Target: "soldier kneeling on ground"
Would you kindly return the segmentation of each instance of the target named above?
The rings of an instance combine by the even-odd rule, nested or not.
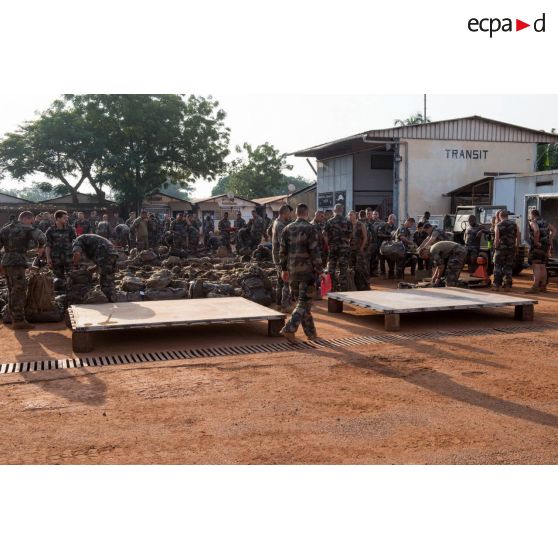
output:
[[[467,250],[464,246],[452,241],[439,241],[430,247],[428,254],[434,268],[434,272],[432,278],[432,286],[436,287],[440,287],[444,286],[444,279],[447,287],[457,287],[459,276],[464,266],[467,254]],[[421,250],[421,254],[425,253]]]

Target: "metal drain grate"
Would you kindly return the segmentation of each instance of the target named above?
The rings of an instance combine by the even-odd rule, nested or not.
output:
[[[320,347],[347,347],[372,344],[395,343],[408,340],[421,339],[433,339],[454,336],[499,335],[556,329],[556,326],[549,324],[542,325],[468,329],[439,332],[412,332],[401,334],[385,334],[328,339],[319,339],[315,341],[285,342],[266,344],[190,349],[102,356],[55,360],[21,362],[0,364],[0,374],[33,372],[63,369],[120,365],[202,358],[228,356],[240,356],[254,354],[283,352],[314,349]]]

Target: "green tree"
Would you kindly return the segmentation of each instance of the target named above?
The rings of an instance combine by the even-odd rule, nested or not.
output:
[[[282,154],[267,142],[254,148],[249,143],[244,143],[242,149],[237,146],[237,154],[244,152],[243,156],[236,159],[229,166],[228,180],[221,179],[214,190],[218,189],[224,189],[245,198],[250,199],[272,196],[287,193],[288,178],[283,174],[283,170],[291,170],[293,166],[286,163],[286,154]]]
[[[228,192],[230,176],[226,175],[220,178],[217,183],[213,188],[211,192],[212,196],[222,195]]]
[[[0,175],[7,172],[19,181],[36,172],[63,184],[77,203],[77,192],[89,182],[101,202],[105,197],[105,189],[111,189],[118,200],[139,204],[144,197],[168,181],[180,182],[183,188],[191,188],[191,183],[198,178],[212,179],[225,170],[224,158],[228,155],[229,130],[224,125],[225,114],[211,97],[190,96],[186,99],[181,95],[64,95],[34,121],[25,123],[16,132],[8,134],[0,141]]]
[[[414,114],[403,120],[399,119],[394,120],[394,126],[404,126],[422,124],[431,122],[431,119],[428,117],[424,118],[421,112],[418,112]]]
[[[162,184],[170,182],[179,184],[181,188],[190,191],[195,180],[200,178],[211,179],[223,172],[226,166],[224,160],[228,153],[229,129],[224,126],[225,112],[218,108],[218,102],[209,97],[190,96],[186,99],[180,95],[87,95],[80,98],[80,102],[93,106],[105,128],[106,147],[100,162],[97,177],[110,187],[118,200],[139,205],[145,196],[161,188]]]
[[[558,169],[558,143],[552,144],[539,144],[537,147],[537,161],[536,170],[539,171]],[[551,133],[556,133],[556,129],[552,127]]]
[[[180,199],[187,200],[189,199],[191,192],[193,188],[190,186],[184,187],[177,183],[167,182],[160,187],[161,192]]]
[[[96,161],[99,140],[94,127],[84,119],[84,115],[79,113],[63,99],[56,101],[34,121],[27,122],[20,126],[16,132],[6,134],[0,142],[0,174],[8,173],[17,180],[23,180],[30,175],[41,173],[49,179],[59,181],[72,196],[75,203],[77,203],[77,192],[92,175],[92,169]],[[104,199],[104,192],[91,179],[90,182],[100,199]]]

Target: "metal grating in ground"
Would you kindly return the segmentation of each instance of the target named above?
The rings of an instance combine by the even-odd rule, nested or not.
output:
[[[191,349],[113,355],[107,356],[91,356],[57,360],[33,361],[0,364],[0,374],[36,372],[52,370],[77,368],[149,363],[212,357],[233,356],[240,356],[254,354],[307,350],[315,349],[319,347],[329,348],[400,342],[417,339],[432,339],[456,336],[502,335],[556,329],[551,323],[542,325],[482,328],[475,328],[441,332],[417,332],[385,334],[328,339],[319,339],[315,341],[303,341],[292,343],[286,341],[278,343]]]

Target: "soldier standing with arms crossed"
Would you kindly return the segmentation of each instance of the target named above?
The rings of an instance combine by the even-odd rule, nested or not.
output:
[[[316,275],[321,275],[321,257],[316,229],[308,221],[308,207],[304,204],[299,204],[296,209],[297,219],[284,227],[281,237],[279,255],[283,281],[290,284],[292,295],[298,300],[294,311],[281,332],[289,341],[294,342],[297,329],[302,323],[303,331],[309,340],[318,339],[311,311],[312,303],[316,290]]]
[[[0,249],[4,248],[4,254],[1,262],[0,269],[6,276],[8,288],[8,306],[12,320],[12,326],[13,330],[33,329],[34,326],[27,322],[25,316],[25,309],[27,284],[25,273],[27,266],[26,254],[31,240],[35,241],[38,245],[38,256],[43,256],[46,240],[45,236],[40,230],[33,227],[34,217],[30,211],[24,211],[19,216],[19,220],[3,227],[0,231]]]

